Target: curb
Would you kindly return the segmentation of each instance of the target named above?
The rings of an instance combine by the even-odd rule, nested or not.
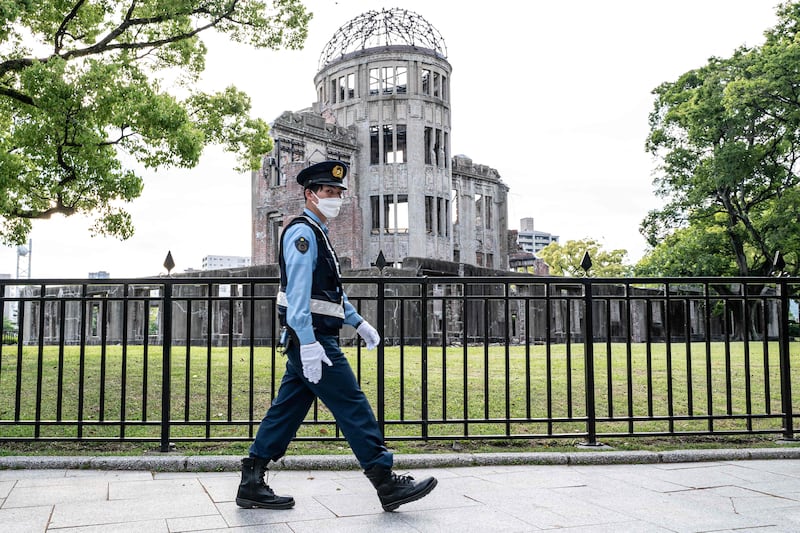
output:
[[[772,448],[703,450],[681,450],[661,452],[633,451],[591,451],[570,453],[548,452],[518,453],[497,453],[407,454],[395,456],[395,468],[411,469],[515,465],[593,465],[640,464],[787,459],[800,459],[800,447],[778,449]],[[170,454],[162,456],[0,456],[0,470],[19,469],[84,469],[107,470],[137,470],[167,472],[214,472],[241,471],[241,456],[186,456]],[[357,470],[361,467],[352,455],[300,455],[283,458],[270,466],[270,470]]]

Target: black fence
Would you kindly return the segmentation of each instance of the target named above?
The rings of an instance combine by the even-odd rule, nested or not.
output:
[[[623,278],[617,279],[506,276],[500,277],[364,277],[345,280],[350,300],[376,327],[385,340],[377,350],[366,351],[349,326],[342,330],[341,342],[388,440],[503,439],[579,439],[591,445],[610,437],[765,434],[793,440],[798,416],[798,359],[797,324],[798,278]],[[165,451],[176,441],[250,441],[279,384],[286,364],[277,344],[279,330],[274,312],[278,281],[271,278],[164,278],[125,280],[0,280],[2,315],[13,317],[14,332],[5,324],[0,352],[0,441],[153,441]],[[344,440],[328,410],[320,403],[313,407],[296,438],[302,440]]]

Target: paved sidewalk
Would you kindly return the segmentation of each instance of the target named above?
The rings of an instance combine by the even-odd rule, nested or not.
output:
[[[397,472],[410,471],[416,478],[434,474],[440,483],[428,497],[401,507],[393,513],[383,512],[373,489],[350,457],[292,457],[271,470],[269,483],[279,493],[293,495],[298,503],[292,510],[279,511],[238,509],[234,501],[239,479],[238,458],[165,456],[119,457],[0,457],[0,532],[176,532],[185,531],[294,532],[519,532],[558,529],[573,532],[721,532],[800,532],[800,448],[754,450],[725,450],[659,453],[606,451],[528,454],[464,454],[396,456]]]

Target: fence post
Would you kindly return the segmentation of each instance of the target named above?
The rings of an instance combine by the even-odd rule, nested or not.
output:
[[[383,337],[383,342],[380,342],[377,347],[377,406],[377,420],[381,434],[385,435],[385,362],[384,358],[385,354],[385,338],[386,334],[385,327],[385,290],[382,267],[377,282],[377,322],[376,327]]]
[[[584,331],[585,373],[586,410],[587,422],[587,442],[583,445],[590,446],[598,446],[596,431],[596,410],[595,403],[593,339],[593,309],[592,286],[590,279],[584,277],[583,281],[584,291],[584,316],[585,320]]]
[[[160,452],[169,452],[173,447],[170,442],[171,390],[171,347],[172,341],[171,337],[172,325],[172,283],[168,280],[164,282],[164,291],[162,321],[162,387]]]
[[[429,436],[428,429],[429,419],[428,406],[428,308],[428,276],[423,276],[420,281],[421,291],[421,315],[420,319],[421,327],[420,333],[421,367],[421,419],[422,423],[421,432],[421,436],[424,441],[427,441]]]
[[[782,409],[784,416],[784,427],[783,440],[794,440],[793,431],[793,417],[791,375],[789,339],[789,289],[787,281],[780,277],[777,282],[777,287],[780,292],[780,296],[779,349],[781,380]]]

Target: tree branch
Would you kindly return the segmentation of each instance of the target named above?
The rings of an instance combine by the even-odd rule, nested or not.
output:
[[[35,101],[29,96],[7,87],[0,86],[0,96],[7,96],[15,100],[25,104],[33,106],[35,105]]]
[[[73,20],[84,3],[85,0],[78,0],[71,10],[63,20],[55,34],[54,39],[54,53],[58,55],[63,45],[63,40],[68,23]]]
[[[133,2],[123,21],[103,38],[93,45],[86,48],[70,51],[61,54],[62,58],[68,60],[74,57],[79,57],[114,50],[130,50],[156,47],[190,38],[204,31],[217,25],[223,20],[229,19],[231,14],[235,11],[238,0],[233,0],[229,5],[228,9],[213,19],[206,25],[200,26],[189,32],[178,34],[167,38],[150,41],[110,44],[117,38],[131,28],[138,26],[145,26],[159,24],[173,19],[179,16],[188,16],[204,14],[208,16],[209,12],[206,8],[199,8],[181,13],[176,12],[161,16],[142,18],[130,18],[135,2]]]

